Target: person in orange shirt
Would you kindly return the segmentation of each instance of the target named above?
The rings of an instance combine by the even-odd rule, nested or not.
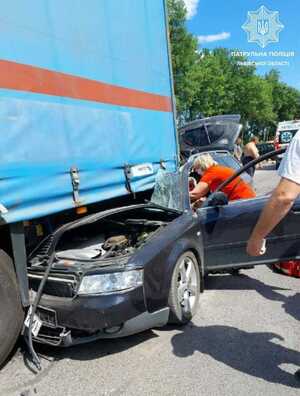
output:
[[[236,172],[231,168],[219,165],[212,157],[210,154],[203,154],[198,156],[194,163],[194,171],[201,176],[201,180],[189,194],[192,202],[201,200],[209,194],[213,192],[225,181]],[[256,195],[254,191],[250,185],[244,181],[241,177],[237,177],[220,191],[224,192],[227,196],[229,201],[244,199],[254,198]]]

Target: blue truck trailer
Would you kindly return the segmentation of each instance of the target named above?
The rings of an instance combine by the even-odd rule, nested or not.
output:
[[[30,304],[28,281],[28,256],[53,230],[67,222],[91,212],[144,199],[152,188],[159,168],[174,171],[178,164],[177,140],[169,53],[166,4],[164,0],[91,0],[85,3],[79,0],[32,0],[28,2],[13,0],[2,5],[0,48],[0,116],[1,120],[0,157],[0,366],[5,362],[21,331],[25,314]]]

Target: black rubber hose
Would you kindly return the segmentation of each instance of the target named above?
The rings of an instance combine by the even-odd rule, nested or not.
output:
[[[48,254],[44,259],[48,264],[45,272],[41,281],[33,303],[31,307],[31,312],[27,334],[27,339],[25,335],[25,337],[33,362],[36,366],[38,370],[41,370],[41,363],[39,358],[33,346],[32,335],[32,328],[34,316],[42,295],[44,287],[46,283],[52,267],[53,262],[55,258],[55,252],[56,246],[60,238],[64,232],[76,225],[80,222],[78,220],[71,223],[65,225],[61,227],[52,235],[53,241],[49,249]]]
[[[224,186],[227,185],[237,177],[248,170],[250,168],[254,166],[258,163],[268,159],[273,158],[273,157],[283,153],[286,151],[286,147],[282,149],[276,150],[263,155],[256,159],[248,163],[237,171],[231,177],[226,180],[217,188],[215,192],[217,192],[221,191]]]
[[[58,242],[61,237],[66,231],[79,227],[83,225],[92,223],[102,217],[105,213],[102,212],[101,214],[97,213],[75,221],[66,224],[57,229],[52,235],[53,240],[51,245],[49,248],[47,256],[46,255],[44,260],[48,262],[46,270],[40,284],[32,306],[31,314],[27,331],[24,330],[24,336],[34,363],[39,370],[41,370],[41,365],[40,360],[37,354],[34,349],[32,339],[32,330],[33,320],[36,310],[41,298],[43,291],[44,287],[46,283],[52,267],[55,257],[55,250]],[[27,334],[27,340],[26,337],[26,332]],[[107,211],[110,212],[110,210]]]
[[[32,306],[29,324],[27,332],[27,339],[25,338],[28,345],[29,350],[33,360],[33,362],[40,371],[41,369],[41,363],[39,358],[33,346],[32,337],[32,328],[34,316],[41,297],[43,292],[44,286],[47,280],[55,257],[55,253],[51,253],[53,254],[49,257],[48,264],[48,265],[38,289],[34,302]]]

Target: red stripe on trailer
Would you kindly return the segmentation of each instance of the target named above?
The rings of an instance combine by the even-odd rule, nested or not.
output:
[[[97,102],[114,105],[166,112],[172,112],[172,102],[170,97],[149,93],[142,91],[123,87],[81,77],[37,67],[4,60],[0,60],[0,88],[8,89],[69,98]]]

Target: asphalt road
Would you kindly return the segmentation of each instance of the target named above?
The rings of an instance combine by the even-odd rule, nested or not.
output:
[[[120,340],[106,340],[65,350],[39,346],[39,351],[42,355],[43,370],[37,374],[32,373],[26,365],[26,360],[19,348],[11,361],[0,373],[0,395],[44,396],[61,395],[65,396],[132,395],[231,395],[300,395],[300,384],[292,375],[300,365],[300,279],[292,278],[272,272],[268,267],[264,266],[244,272],[240,276],[222,275],[208,276],[205,293],[201,295],[200,308],[192,323],[182,328],[172,327],[149,331]],[[268,191],[275,185],[275,173],[271,170],[257,171],[255,186]]]

